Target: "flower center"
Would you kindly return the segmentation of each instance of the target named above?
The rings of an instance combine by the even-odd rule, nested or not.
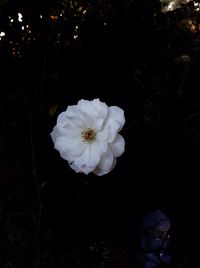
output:
[[[81,132],[81,136],[83,140],[81,141],[87,142],[89,143],[94,141],[96,138],[96,131],[93,129],[87,128],[89,129],[84,130]]]

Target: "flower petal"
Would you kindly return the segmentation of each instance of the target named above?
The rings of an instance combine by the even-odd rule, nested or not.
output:
[[[118,134],[113,142],[114,143],[109,144],[109,146],[112,152],[115,157],[118,157],[124,152],[125,148],[125,142],[123,138],[120,134]]]
[[[111,169],[113,166],[114,161],[114,157],[111,151],[108,149],[105,153],[101,155],[101,158],[98,164],[98,168],[104,172],[104,174],[108,173]]]
[[[105,119],[107,116],[108,110],[108,106],[104,103],[99,100],[100,99],[94,99],[93,101],[83,100],[83,99],[78,102],[78,109],[83,112],[89,115],[94,116],[92,115],[98,116]]]
[[[57,137],[64,136],[68,138],[75,138],[80,139],[81,135],[81,129],[78,128],[73,126],[74,127],[62,127],[58,125],[54,127],[53,130],[50,134],[53,141],[54,143]]]
[[[79,110],[80,111],[84,113],[84,114],[91,115],[91,116],[94,115],[95,111],[95,108],[91,101],[85,100],[83,100],[83,99],[79,101],[77,105]]]
[[[102,127],[105,119],[106,119],[108,112],[108,108],[106,104],[102,102],[99,101],[99,99],[95,99],[92,101],[84,100],[80,100],[78,103],[78,105],[79,111],[83,118],[87,117],[88,126],[86,127],[94,128],[99,131]]]
[[[58,150],[63,158],[68,161],[70,161],[74,160],[74,158],[78,157],[83,154],[83,153],[86,149],[86,147],[87,147],[85,143],[78,139],[70,139],[66,137],[62,136],[56,139],[54,148]]]
[[[96,116],[98,116],[104,119],[107,117],[108,111],[108,106],[103,102],[102,102],[98,99],[94,99],[94,100],[90,102],[94,105],[95,109]]]
[[[70,105],[72,106],[68,106],[66,110],[66,112],[65,112],[68,117],[72,117],[77,116],[78,112],[78,108],[77,105]]]
[[[87,126],[87,121],[88,123],[89,119],[82,116],[81,115],[79,110],[76,104],[72,106],[68,106],[67,110],[66,111],[61,113],[58,117],[57,122],[57,126],[64,127],[74,127],[83,128]]]
[[[68,124],[73,125],[71,121],[70,120],[70,116],[69,118],[66,111],[64,112],[63,112],[60,114],[59,115],[57,119],[57,126],[64,127]]]
[[[98,142],[106,141],[107,142],[109,134],[109,131],[107,127],[102,130],[98,132],[97,133],[96,138]]]
[[[109,171],[101,169],[98,165],[96,168],[93,172],[95,175],[102,176],[110,172],[110,170],[111,172],[114,167],[115,167],[117,160],[116,162],[116,158],[114,158],[113,164]]]
[[[99,163],[95,170],[94,169],[93,173],[99,176],[105,175],[106,174],[110,172],[114,167],[116,163],[116,158],[114,157],[113,156],[110,150],[107,150],[107,152],[103,154]]]
[[[100,160],[102,154],[106,152],[107,148],[107,143],[103,142],[99,143],[98,142],[94,142],[90,144],[85,143],[87,144],[87,148],[85,150],[83,154],[76,158],[75,157],[74,163],[86,174],[93,171],[96,167]]]
[[[120,131],[124,125],[125,123],[124,111],[120,108],[116,106],[113,106],[109,107],[109,115],[108,113],[109,118],[112,118],[118,125],[118,131]]]
[[[99,167],[95,167],[97,168],[93,171],[94,174],[98,176],[102,176],[106,174],[107,174],[103,169],[102,171]]]
[[[92,143],[91,144],[90,153],[90,157],[88,163],[88,165],[95,167],[96,167],[96,166],[100,160],[100,159],[102,155],[103,154],[107,151],[108,147],[107,143],[105,142],[94,142]]]
[[[76,165],[75,166],[74,162],[69,162],[70,167],[78,173],[80,172],[81,173],[82,172],[80,168]]]
[[[57,126],[56,125],[53,129],[53,130],[50,134],[51,137],[54,143],[55,143],[56,139],[60,134],[60,133]]]
[[[108,142],[109,143],[113,142],[116,137],[117,133],[120,131],[124,124],[125,123],[124,112],[122,109],[116,106],[112,106],[108,108],[109,110],[107,119],[105,123],[104,129],[102,131],[106,133],[99,133],[99,137],[101,140],[103,136],[106,137],[106,138]]]
[[[87,174],[92,171],[93,167],[91,168],[87,167],[89,166],[87,165],[90,154],[90,146],[86,145],[86,147],[84,151],[79,157],[75,158],[72,164],[73,164],[72,168],[75,167],[78,171],[78,169],[86,174]]]
[[[106,138],[107,142],[109,143],[113,142],[116,137],[116,134],[117,136],[119,130],[119,126],[117,122],[111,118],[110,117],[106,124],[103,130],[102,129],[102,133],[99,133],[98,137],[99,139]]]

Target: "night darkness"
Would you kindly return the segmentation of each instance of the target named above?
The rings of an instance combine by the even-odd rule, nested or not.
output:
[[[200,197],[198,188],[200,152],[200,23],[199,1],[189,1],[179,5],[179,1],[138,0],[98,1],[73,0],[29,1],[0,0],[0,7],[0,147],[0,268],[23,268],[96,268],[141,267],[136,256],[140,250],[140,240],[141,222],[148,213],[158,209],[169,217],[172,225],[170,232],[171,238],[169,250],[172,260],[170,264],[155,267],[198,267],[199,245],[200,239],[198,214]],[[124,154],[118,158],[115,168],[106,175],[99,177],[91,173],[87,175],[74,172],[54,148],[50,135],[59,114],[66,109],[68,105],[74,105],[81,99],[91,100],[98,98],[109,106],[115,105],[121,107],[125,113],[126,123],[120,133],[124,137],[126,145]],[[176,3],[166,13],[166,9],[172,2]]]

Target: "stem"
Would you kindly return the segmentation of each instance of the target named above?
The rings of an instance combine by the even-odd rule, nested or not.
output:
[[[48,52],[50,40],[50,36],[48,34],[46,37],[46,41],[44,49],[44,53],[42,69],[41,84],[40,91],[41,89],[40,99],[41,97],[40,109],[42,115],[43,113],[43,108],[44,110],[43,104],[45,93],[45,88],[46,78],[48,58]]]
[[[37,196],[38,206],[38,213],[36,231],[35,237],[36,245],[36,259],[39,260],[40,254],[39,241],[39,237],[41,222],[42,208],[42,204],[41,193],[39,187],[39,182],[37,172],[36,164],[34,147],[33,128],[33,122],[30,109],[28,103],[27,99],[23,91],[22,90],[22,94],[25,106],[27,111],[29,126],[30,144],[31,153],[32,171],[33,176],[35,184]]]

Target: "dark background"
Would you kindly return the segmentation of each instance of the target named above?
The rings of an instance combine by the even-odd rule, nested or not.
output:
[[[199,172],[200,137],[199,74],[199,15],[191,4],[166,14],[162,13],[160,1],[121,1],[111,2],[97,1],[92,4],[88,1],[76,2],[78,6],[70,9],[67,1],[62,2],[56,1],[25,2],[5,1],[0,4],[1,24],[0,31],[6,32],[6,37],[0,42],[0,71],[1,77],[0,110],[0,267],[118,267],[113,260],[118,256],[122,265],[127,257],[131,264],[139,247],[139,233],[141,221],[146,214],[156,209],[162,210],[170,219],[172,223],[170,250],[174,263],[187,263],[189,268],[198,263],[199,245],[199,190],[198,186]],[[69,105],[76,104],[81,98],[90,100],[98,98],[109,105],[118,105],[125,111],[126,123],[121,133],[126,143],[125,153],[120,157],[114,170],[103,177],[92,175],[76,174],[53,148],[50,134],[58,116]],[[10,14],[15,17],[18,11],[25,14],[23,20],[32,25],[34,41],[23,38],[24,34],[20,30],[21,24],[17,22],[11,26],[7,19]],[[66,20],[53,22],[48,18],[49,14],[57,14],[63,9]],[[196,27],[195,33],[185,26],[189,18]],[[83,17],[78,10],[81,5],[88,9],[88,15]],[[73,38],[75,25],[79,26],[77,39]],[[42,13],[46,18],[41,22],[37,17]],[[13,46],[19,53],[13,55]],[[58,32],[61,36],[58,43]]]

